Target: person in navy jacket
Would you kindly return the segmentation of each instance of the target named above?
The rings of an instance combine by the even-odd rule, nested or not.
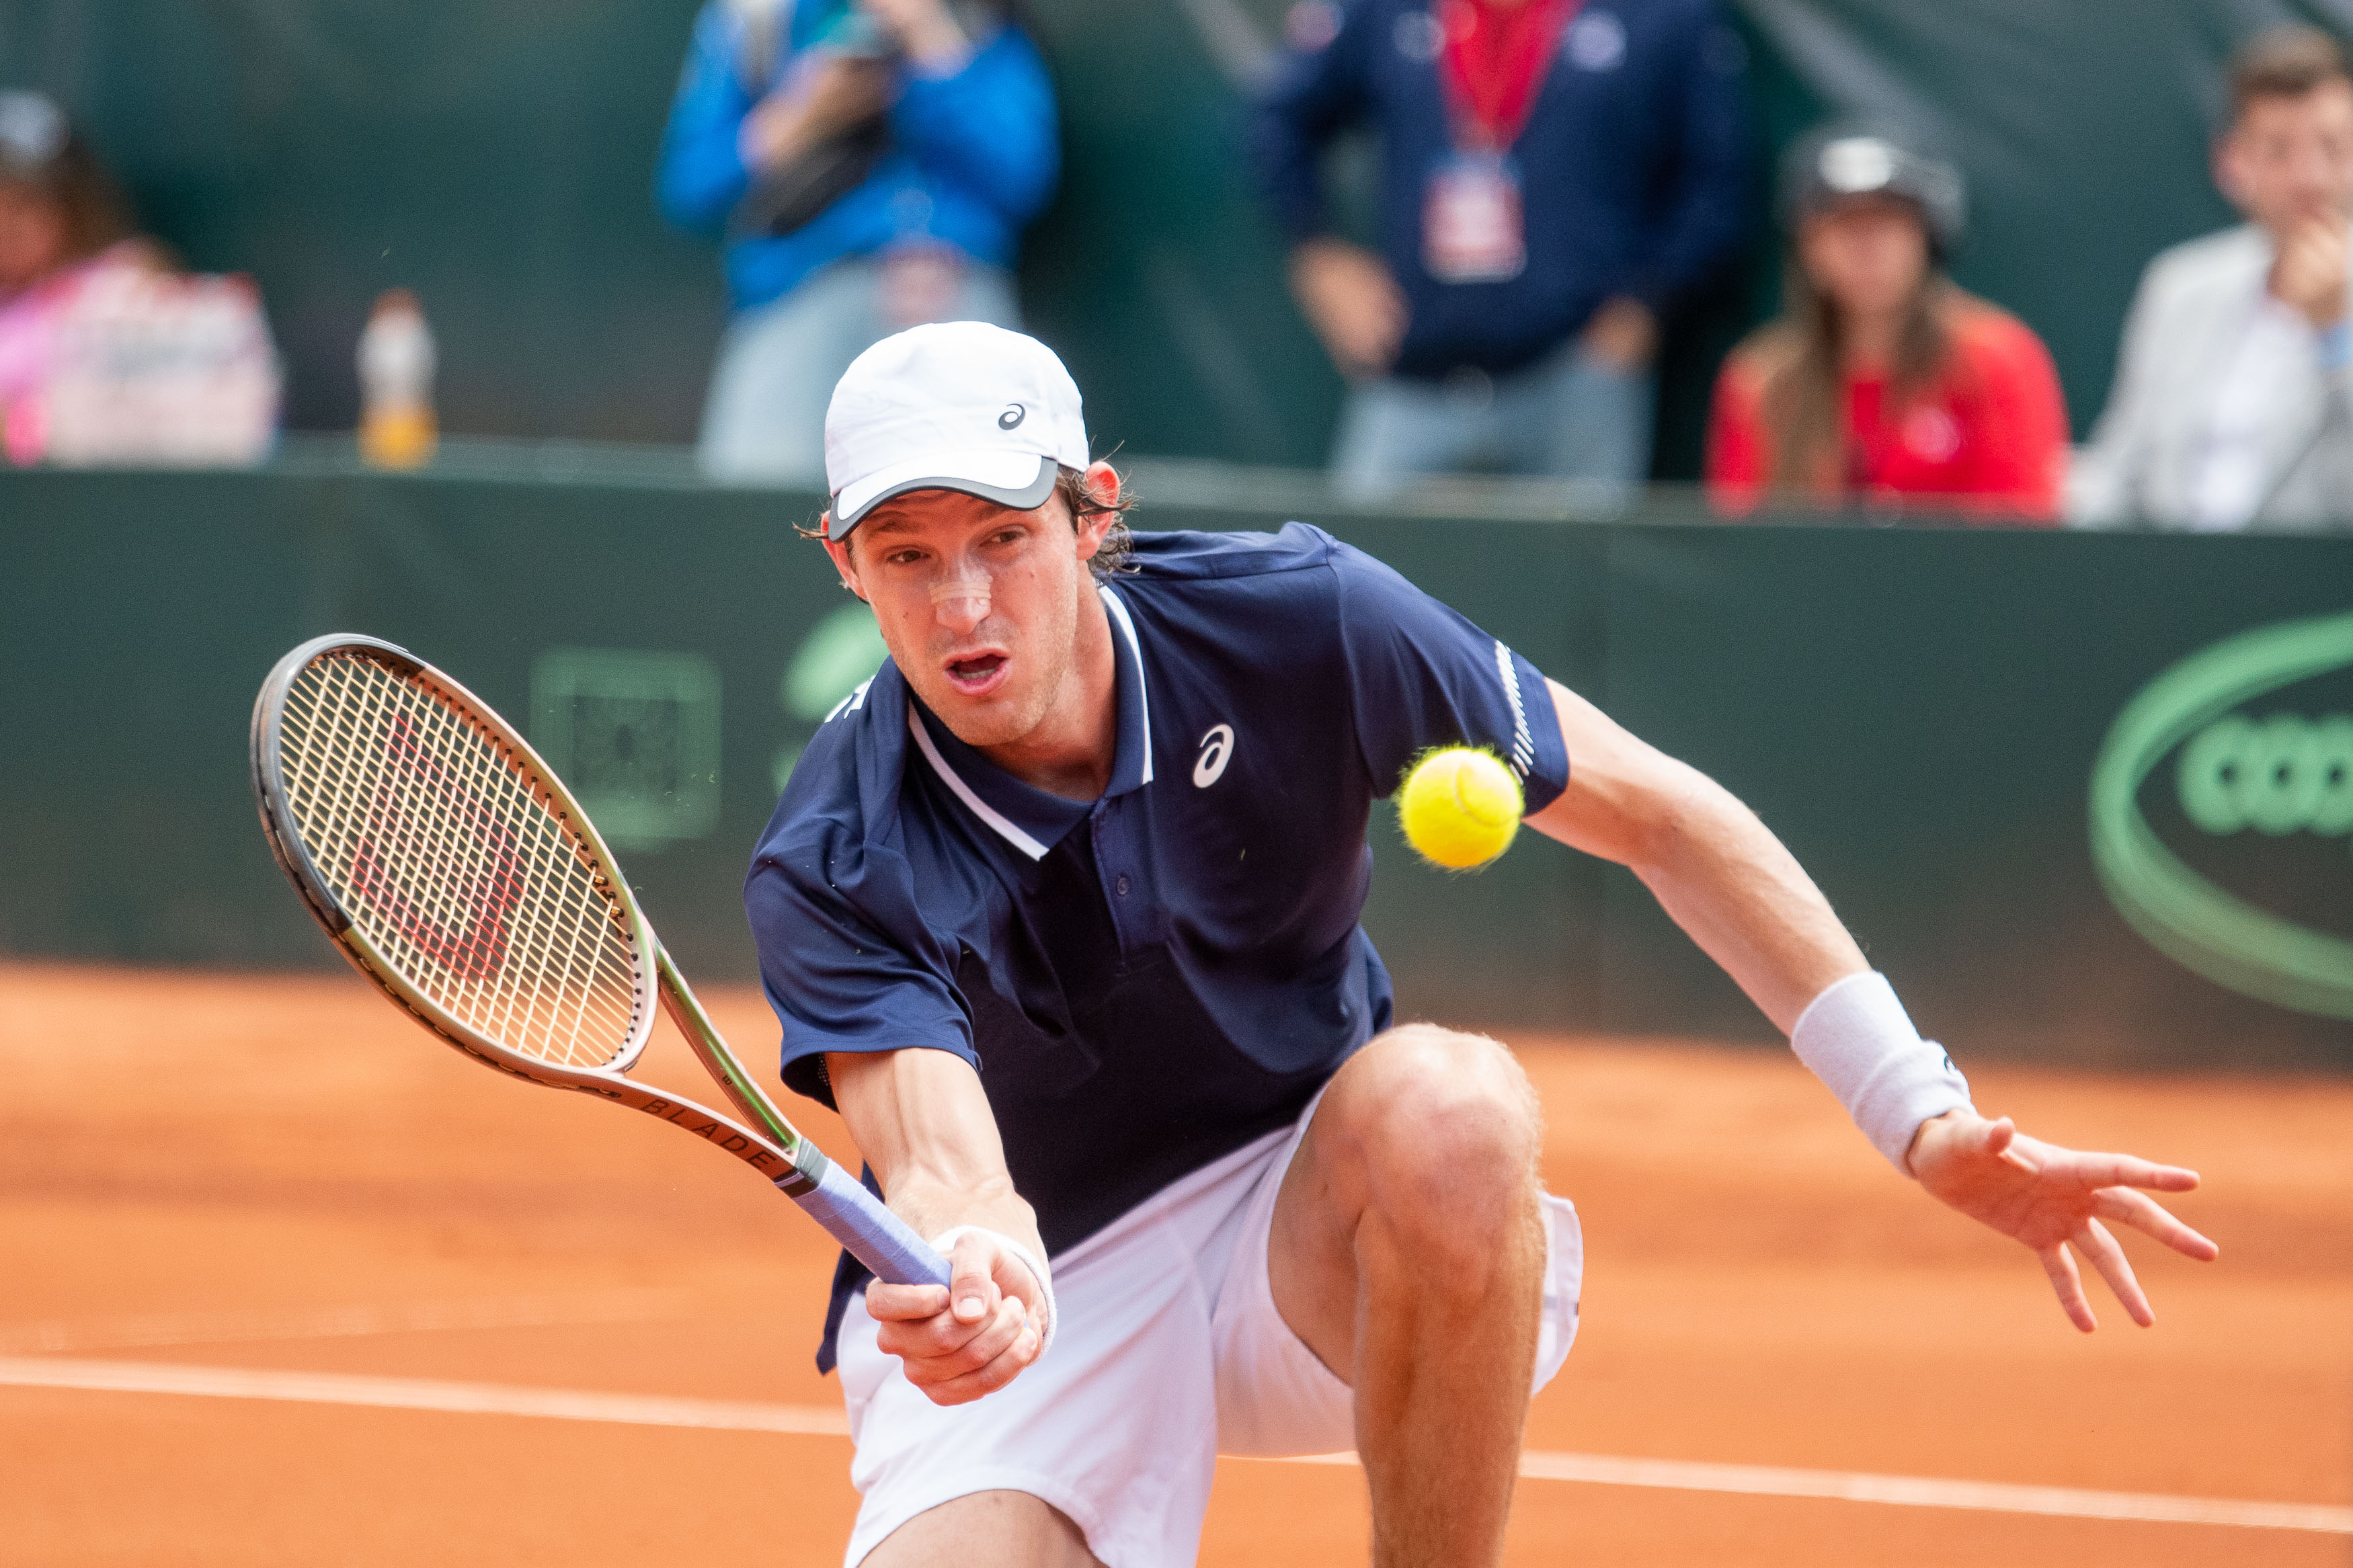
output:
[[[889,333],[922,322],[965,320],[1018,324],[1012,268],[1023,227],[1051,197],[1060,169],[1056,101],[1038,48],[998,6],[963,0],[710,0],[698,18],[659,156],[656,190],[662,211],[681,227],[724,239],[724,270],[735,314],[723,343],[703,413],[699,455],[714,477],[818,486],[823,479],[822,416],[834,383],[860,351]]]
[[[1415,474],[1480,468],[1636,484],[1649,468],[1653,358],[1662,320],[1736,248],[1745,228],[1750,160],[1743,44],[1707,0],[1308,0],[1293,13],[1293,46],[1255,118],[1254,150],[1264,189],[1294,245],[1292,277],[1302,307],[1353,387],[1335,454],[1335,479],[1357,494],[1389,493]],[[1335,135],[1364,125],[1381,137],[1377,256],[1330,233],[1318,172],[1319,153]]]

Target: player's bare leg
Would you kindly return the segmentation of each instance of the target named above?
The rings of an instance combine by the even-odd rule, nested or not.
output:
[[[1087,1549],[1082,1534],[1069,1518],[1039,1499],[1018,1490],[989,1490],[957,1498],[921,1513],[896,1530],[863,1559],[862,1568],[930,1568],[941,1563],[955,1563],[959,1568],[1103,1568]]]
[[[1499,1561],[1535,1363],[1546,1248],[1536,1165],[1542,1131],[1534,1095],[1516,1062],[1495,1042],[1425,1025],[1401,1027],[1378,1037],[1339,1069],[1286,1173],[1271,1225],[1269,1265],[1273,1299],[1286,1323],[1356,1390],[1357,1443],[1370,1485],[1377,1568],[1486,1568]]]

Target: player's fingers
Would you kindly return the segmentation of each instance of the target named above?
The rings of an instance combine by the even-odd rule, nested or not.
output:
[[[994,1278],[997,1247],[984,1237],[969,1233],[956,1240],[951,1259],[951,1312],[959,1321],[976,1325],[987,1321],[997,1311],[1002,1296]]]
[[[2094,1211],[2102,1217],[2131,1226],[2181,1254],[2200,1261],[2211,1261],[2219,1256],[2219,1245],[2176,1217],[2160,1205],[2142,1194],[2126,1187],[2104,1188],[2094,1194]]]
[[[2126,1154],[2086,1153],[2076,1157],[2075,1172],[2079,1179],[2094,1187],[2125,1186],[2168,1192],[2188,1192],[2200,1185],[2200,1175],[2190,1169],[2159,1164]]]
[[[1981,1152],[2029,1175],[2040,1175],[2048,1147],[2018,1133],[2014,1121],[2010,1118],[2003,1117],[1987,1125],[1982,1134]]]
[[[2145,1328],[2154,1325],[2154,1312],[2120,1246],[2097,1219],[2088,1219],[2074,1239],[2136,1323]]]
[[[940,1386],[989,1365],[1015,1344],[1027,1328],[1028,1320],[1018,1300],[1006,1300],[988,1321],[968,1331],[948,1316],[937,1321],[944,1330],[965,1335],[954,1344],[928,1353],[902,1355],[907,1377],[920,1386]]]
[[[2096,1327],[2096,1318],[2084,1293],[2077,1267],[2063,1243],[2056,1243],[2036,1250],[2063,1309],[2073,1323],[2083,1332],[2092,1332]]]
[[[923,1391],[936,1405],[948,1405],[968,1403],[1007,1385],[1038,1358],[1041,1341],[1034,1329],[1026,1328],[1012,1345],[983,1367],[924,1387]]]
[[[955,1354],[998,1328],[997,1316],[975,1324],[959,1321],[950,1310],[939,1310],[927,1317],[878,1322],[878,1345],[887,1353],[901,1357],[911,1363],[933,1363]]]
[[[867,1310],[879,1323],[928,1319],[944,1312],[948,1302],[948,1289],[934,1284],[890,1284],[876,1280],[871,1282],[866,1294]]]
[[[2004,1117],[1987,1124],[1983,1131],[1983,1151],[1987,1155],[1999,1156],[2010,1148],[2016,1135],[2015,1122],[2010,1118]]]

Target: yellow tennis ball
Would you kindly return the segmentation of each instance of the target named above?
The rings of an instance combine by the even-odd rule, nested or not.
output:
[[[1432,751],[1413,766],[1397,797],[1400,823],[1408,842],[1427,860],[1444,868],[1460,870],[1479,868],[1499,857],[1514,840],[1525,805],[1520,785],[1504,764],[1490,752],[1461,746]]]

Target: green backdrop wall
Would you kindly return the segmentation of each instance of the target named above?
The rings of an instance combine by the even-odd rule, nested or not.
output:
[[[356,410],[352,350],[369,300],[392,283],[417,287],[440,332],[448,427],[486,434],[677,441],[691,433],[724,308],[710,248],[662,227],[649,199],[652,156],[697,0],[576,0],[558,7],[495,0],[195,6],[177,0],[0,0],[0,86],[41,86],[66,100],[126,178],[146,221],[198,268],[253,272],[262,283],[290,369],[289,418],[297,429],[348,428]],[[1776,146],[1831,109],[1900,115],[1944,140],[1969,173],[1977,222],[1958,277],[2021,313],[2052,342],[2080,430],[2105,395],[2119,320],[2137,270],[2157,249],[2228,220],[2205,175],[2205,144],[2226,49],[2258,26],[2295,17],[2353,24],[2343,0],[2088,0],[2059,6],[2018,0],[1740,0],[1731,10],[1754,58],[1761,147]],[[1299,464],[1321,461],[1340,387],[1283,293],[1279,252],[1240,160],[1243,96],[1280,30],[1288,0],[1030,0],[1062,85],[1069,162],[1062,196],[1029,246],[1023,295],[1033,323],[1065,353],[1087,394],[1096,438],[1139,451]],[[1759,199],[1756,253],[1683,322],[1668,350],[1661,465],[1667,475],[1694,472],[1704,398],[1721,349],[1775,300],[1778,269]],[[1362,183],[1362,149],[1340,157],[1339,184]]]
[[[1783,835],[1930,1028],[1963,1052],[2139,1064],[2353,1065],[2353,540],[1678,524],[1472,521],[1311,513],[1453,604],[1646,737],[1724,780]],[[448,668],[527,729],[617,838],[622,863],[691,974],[716,984],[754,976],[737,889],[780,775],[834,697],[874,668],[872,624],[788,525],[815,514],[816,497],[675,483],[317,473],[0,475],[0,951],[169,963],[332,964],[331,953],[281,883],[255,823],[244,759],[251,696],[276,657],[307,635],[344,628],[390,637]],[[1382,816],[1369,927],[1392,963],[1408,1011],[1468,1022],[1768,1038],[1770,1031],[1624,873],[1530,835],[1492,870],[1450,879],[1411,863]],[[2237,656],[2224,685],[2160,703],[2158,740],[2129,773],[2110,832],[2179,862],[2113,900],[2095,867],[2086,794],[2118,715],[2168,671],[2239,635],[2317,618],[2300,660]],[[2218,895],[2285,923],[2233,989],[2193,947],[2157,948],[2144,932]],[[1270,527],[1283,514],[1147,504],[1144,527]],[[2286,739],[2263,754],[2196,752],[2197,737],[2233,716]],[[2293,995],[2294,950],[2347,954]],[[2240,804],[2217,821],[2215,788]]]

